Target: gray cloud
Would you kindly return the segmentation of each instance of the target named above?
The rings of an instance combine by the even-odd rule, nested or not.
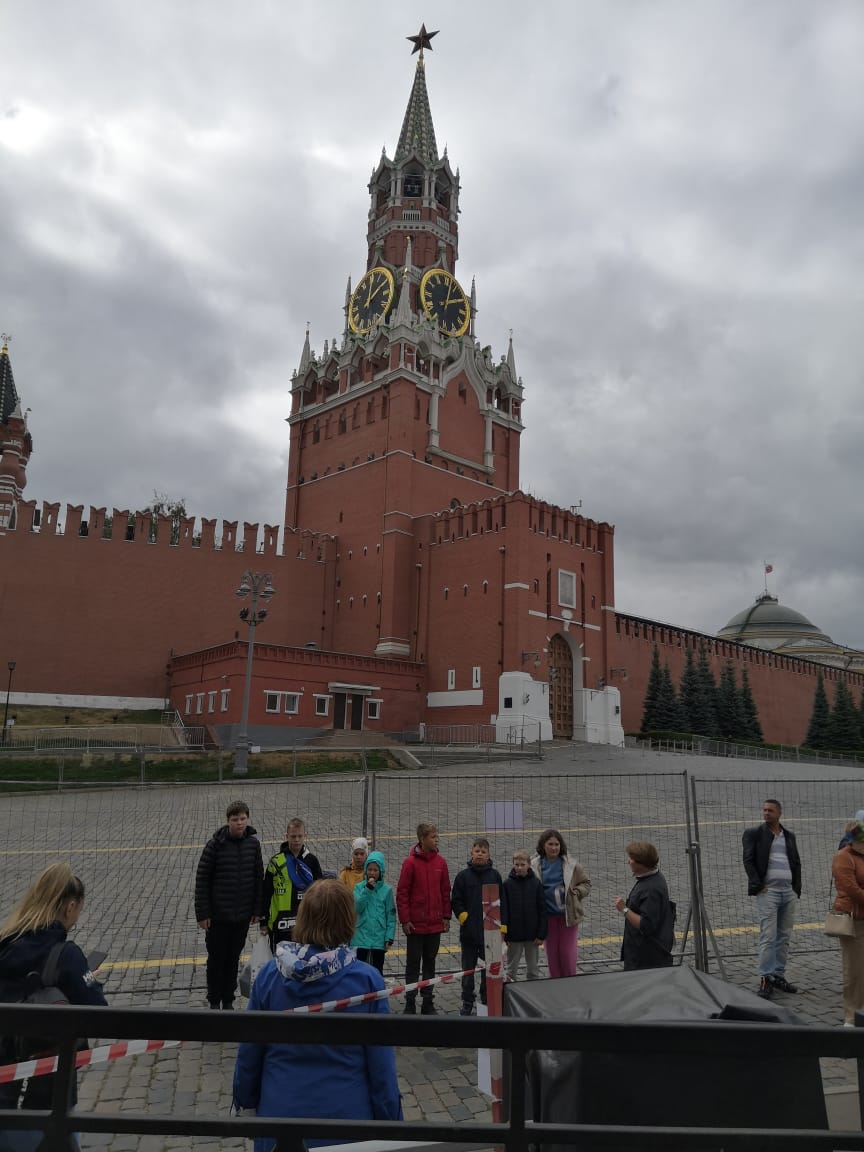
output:
[[[435,9],[441,33],[428,57],[427,78],[438,138],[463,176],[459,277],[478,281],[478,338],[503,353],[510,328],[526,390],[522,487],[616,524],[617,603],[626,610],[715,631],[761,589],[763,559],[775,564],[770,587],[840,641],[864,646],[861,516],[864,342],[860,272],[864,250],[864,13],[856,0],[790,0],[574,4],[554,0],[527,14],[523,4],[449,1]],[[344,282],[365,268],[366,182],[385,139],[392,153],[413,74],[406,35],[430,15],[413,1],[395,8],[342,3],[244,6],[236,0],[181,6],[157,0],[143,8],[84,0],[23,8],[5,33],[0,110],[0,219],[4,220],[0,313],[35,442],[27,495],[119,507],[146,504],[154,488],[183,496],[198,515],[280,522],[285,478],[290,380],[309,320],[315,347],[341,334]]]

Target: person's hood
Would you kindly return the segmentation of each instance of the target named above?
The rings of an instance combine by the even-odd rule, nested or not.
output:
[[[380,870],[380,878],[383,882],[386,872],[385,856],[380,851],[374,850],[368,856],[364,863],[363,874],[365,880],[367,877],[366,869],[370,863],[376,863]]]
[[[14,980],[24,978],[32,971],[41,971],[51,947],[67,939],[67,932],[61,923],[55,922],[47,927],[0,943],[0,980]]]
[[[338,946],[333,949],[321,949],[314,945],[302,944],[291,941],[282,941],[277,945],[275,958],[278,969],[285,978],[302,982],[311,982],[336,973],[345,968],[356,960],[356,951],[347,945]]]
[[[420,860],[428,861],[435,858],[439,855],[439,851],[436,849],[429,851],[424,850],[419,843],[413,847],[413,855]]]
[[[223,824],[213,835],[213,839],[223,841],[230,838],[229,828],[227,824]],[[257,835],[257,831],[251,824],[247,824],[243,836],[236,839],[242,839]]]

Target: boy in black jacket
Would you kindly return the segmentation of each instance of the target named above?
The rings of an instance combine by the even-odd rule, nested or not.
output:
[[[204,847],[198,865],[195,884],[195,915],[199,928],[204,929],[208,956],[206,973],[208,1002],[211,1008],[232,1009],[235,996],[239,959],[245,943],[250,923],[258,922],[262,895],[263,863],[261,846],[254,829],[249,823],[249,807],[242,801],[235,801],[228,806],[226,814],[227,824],[217,830]]]
[[[487,884],[497,884],[500,892],[502,881],[500,874],[492,865],[489,842],[486,838],[479,837],[473,841],[470,858],[465,869],[459,872],[454,881],[451,900],[452,910],[460,925],[461,965],[463,970],[475,969],[478,960],[485,955],[483,925],[482,887]],[[473,973],[462,976],[462,1003],[459,1015],[468,1016],[473,1015],[475,998],[475,982]],[[486,1005],[486,988],[485,969],[481,972],[480,989],[481,1002]]]
[[[512,856],[513,867],[502,887],[501,914],[502,933],[507,946],[505,961],[505,971],[508,978],[515,981],[523,953],[526,961],[527,976],[529,980],[540,978],[539,959],[539,947],[547,935],[547,912],[543,886],[530,867],[530,853],[526,850],[516,850]]]

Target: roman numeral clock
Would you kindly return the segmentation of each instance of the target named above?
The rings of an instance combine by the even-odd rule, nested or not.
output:
[[[446,270],[439,268],[433,268],[426,271],[421,279],[419,294],[421,305],[426,316],[437,324],[444,333],[453,337],[460,337],[468,331],[470,317],[470,306],[466,295],[456,279]]]
[[[394,278],[390,270],[384,267],[378,266],[369,270],[359,282],[350,299],[348,320],[351,330],[357,335],[365,335],[378,323],[384,319],[392,306],[395,294]]]

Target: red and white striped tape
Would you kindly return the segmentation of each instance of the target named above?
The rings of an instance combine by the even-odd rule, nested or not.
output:
[[[474,973],[486,966],[481,963],[475,969],[446,974],[414,983],[394,986],[364,994],[288,1009],[286,1013],[303,1014],[333,1012],[353,1006],[410,992],[415,992],[434,985],[452,982],[465,975]],[[113,1043],[76,1053],[75,1065],[78,1069],[131,1056],[144,1054],[167,1048],[181,1047],[185,1041],[171,1040],[132,1040]],[[59,1056],[48,1056],[0,1067],[0,1084],[4,1084],[54,1073],[58,1069]],[[492,974],[493,965],[487,966]]]

